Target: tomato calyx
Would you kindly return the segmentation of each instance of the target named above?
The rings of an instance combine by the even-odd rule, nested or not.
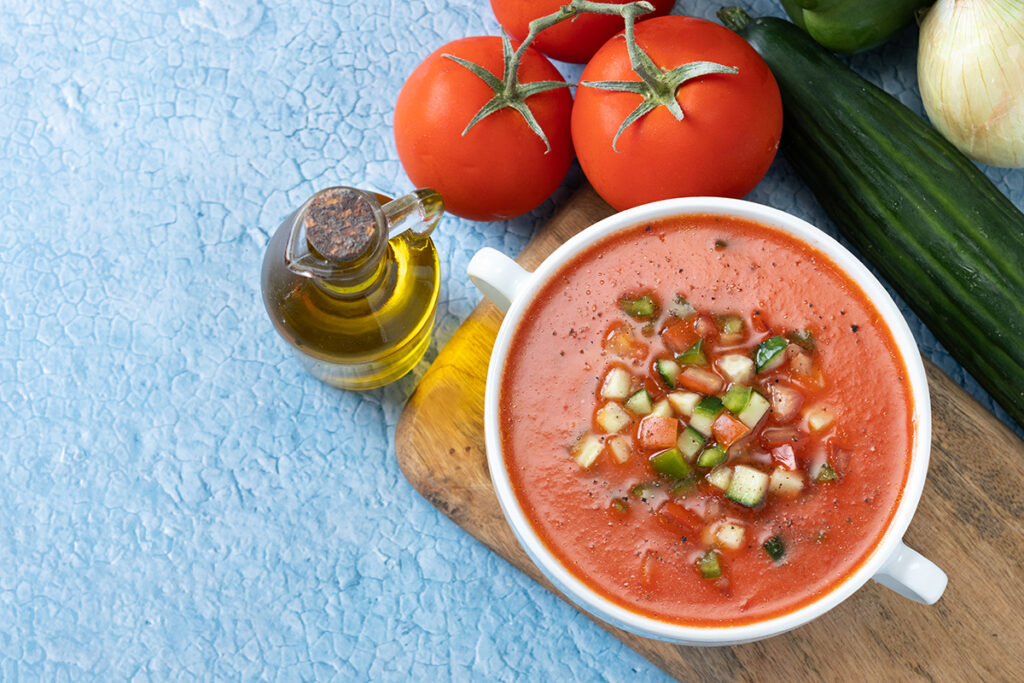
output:
[[[442,55],[467,69],[486,83],[494,95],[476,113],[462,132],[463,137],[478,123],[492,114],[503,109],[513,109],[521,115],[529,127],[545,144],[545,155],[552,150],[547,136],[537,121],[525,100],[534,95],[570,85],[563,81],[538,81],[521,84],[518,79],[519,66],[523,56],[534,39],[541,31],[565,20],[574,18],[581,13],[618,14],[624,17],[629,32],[635,17],[655,10],[654,6],[645,1],[614,5],[588,0],[572,0],[554,13],[530,21],[528,34],[517,49],[513,52],[510,37],[502,30],[503,74],[501,79],[474,62],[446,53]]]
[[[685,115],[676,97],[679,88],[692,79],[711,74],[738,74],[737,68],[709,61],[697,61],[686,63],[671,69],[661,69],[635,41],[634,22],[631,16],[623,15],[626,20],[625,35],[627,51],[633,71],[640,77],[640,81],[581,81],[580,85],[608,91],[635,93],[643,98],[640,104],[624,119],[613,138],[612,147],[618,153],[617,142],[622,133],[632,124],[659,106],[663,106],[679,121],[683,120]]]

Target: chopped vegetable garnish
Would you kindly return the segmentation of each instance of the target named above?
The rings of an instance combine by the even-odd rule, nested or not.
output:
[[[623,368],[613,367],[608,372],[605,377],[601,390],[602,397],[606,399],[626,399],[630,394],[630,387],[632,379],[630,373]]]
[[[773,415],[776,421],[780,423],[785,423],[794,418],[798,413],[803,403],[803,396],[800,391],[792,387],[782,384],[772,384],[770,389],[772,398],[771,403],[771,407]]]
[[[650,457],[649,461],[654,471],[663,476],[681,480],[687,478],[690,474],[690,467],[680,452],[675,448],[670,449],[656,454]]]
[[[674,417],[674,412],[668,400],[664,398],[654,403],[650,414],[651,416],[666,417]]]
[[[716,440],[720,446],[727,449],[747,434],[751,430],[738,419],[732,416],[729,412],[723,411],[716,419],[712,426],[712,432]]]
[[[643,416],[651,413],[653,406],[653,402],[649,392],[645,389],[640,389],[628,398],[624,406],[636,415]]]
[[[689,417],[701,399],[701,395],[693,392],[673,392],[665,396],[676,413]]]
[[[804,484],[803,476],[798,472],[780,468],[776,468],[771,475],[769,482],[768,489],[772,494],[784,496],[794,496],[802,491]]]
[[[609,506],[611,510],[617,513],[625,513],[628,509],[628,502],[620,498],[616,498],[611,501]]]
[[[689,318],[696,314],[696,309],[683,297],[677,294],[669,307],[668,311],[671,316],[684,320]]]
[[[799,346],[808,351],[813,352],[815,349],[815,339],[813,333],[809,330],[798,330],[789,332],[786,336],[789,341]]]
[[[679,365],[675,361],[664,359],[655,360],[655,368],[661,378],[668,388],[675,388],[676,378],[680,371]]]
[[[732,470],[728,467],[716,467],[705,476],[708,483],[722,491],[728,490],[732,475]]]
[[[777,562],[785,555],[785,545],[781,537],[777,535],[770,538],[763,544],[763,548],[768,556],[774,561]]]
[[[736,416],[743,424],[752,429],[756,427],[768,412],[770,408],[770,403],[766,398],[756,391],[751,393],[747,406]]]
[[[621,308],[626,314],[635,319],[642,320],[656,317],[658,312],[658,306],[651,293],[647,293],[635,298],[624,297],[619,300],[619,304]]]
[[[700,338],[691,346],[682,353],[676,356],[676,361],[681,364],[687,365],[708,366],[708,361],[704,349],[704,339]]]
[[[696,489],[696,480],[691,476],[678,481],[671,487],[670,494],[675,498],[683,498],[694,492]]]
[[[676,379],[676,386],[704,394],[717,394],[723,387],[724,382],[717,374],[707,369],[691,365],[687,365],[679,374]]]
[[[604,448],[604,445],[599,437],[590,432],[587,432],[580,437],[570,450],[572,456],[582,468],[587,469],[593,464]]]
[[[719,414],[723,409],[723,405],[721,400],[715,396],[705,396],[698,404],[695,408],[691,417],[690,426],[691,427],[706,437],[711,435],[712,431],[712,425]]]
[[[807,412],[807,420],[808,428],[813,432],[820,432],[829,428],[834,421],[834,416],[832,412],[822,408],[816,408]]]
[[[824,462],[820,467],[815,478],[818,483],[828,483],[835,482],[838,478],[836,472],[828,462]]]
[[[601,428],[607,433],[617,433],[631,423],[633,419],[630,415],[620,404],[613,402],[608,402],[596,412],[596,421]]]
[[[704,450],[697,459],[697,465],[700,467],[715,467],[725,462],[728,456],[725,450],[717,446],[712,446]]]
[[[739,383],[746,383],[754,380],[755,370],[755,365],[753,360],[746,356],[741,354],[729,354],[720,358],[716,363],[717,368],[730,382]]]
[[[767,372],[780,366],[785,359],[784,352],[788,342],[784,337],[777,335],[764,341],[756,348],[753,359],[754,359],[757,373]]]
[[[748,404],[751,395],[753,391],[752,387],[739,385],[733,385],[722,398],[723,406],[735,415],[738,415]]]
[[[642,419],[638,431],[638,440],[643,447],[650,449],[671,448],[676,445],[678,435],[679,421],[673,417],[666,418],[650,415]]]
[[[745,533],[744,527],[738,524],[731,522],[727,522],[719,526],[715,535],[715,540],[719,546],[734,550],[738,549],[742,544]]]
[[[693,428],[688,426],[682,432],[679,436],[676,447],[688,461],[692,462],[701,451],[704,445],[705,437]]]
[[[722,573],[721,566],[718,557],[718,552],[714,550],[708,550],[697,560],[697,568],[701,576],[705,579],[712,579],[719,578]]]
[[[721,329],[721,333],[720,338],[723,343],[734,343],[742,340],[744,336],[744,321],[740,316],[733,314],[727,314],[718,317],[718,324]]]
[[[614,459],[619,463],[623,463],[628,460],[632,453],[632,445],[629,437],[622,435],[617,435],[610,438],[607,442],[608,449]]]
[[[769,476],[761,471],[747,465],[738,465],[733,470],[733,475],[729,487],[726,492],[726,497],[733,501],[748,507],[753,507],[762,503],[769,481]]]

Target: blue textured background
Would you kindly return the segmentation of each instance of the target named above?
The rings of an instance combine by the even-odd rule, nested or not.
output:
[[[272,330],[260,303],[257,274],[268,236],[288,212],[316,190],[339,182],[398,193],[411,189],[398,162],[389,125],[401,81],[429,51],[456,37],[497,33],[497,25],[483,0],[384,2],[216,0],[67,2],[3,0],[0,4],[0,572],[0,679],[256,679],[661,679],[662,673],[468,537],[415,493],[396,467],[393,439],[397,416],[423,370],[385,389],[359,395],[328,389],[304,373]],[[436,236],[445,276],[432,358],[480,298],[462,275],[472,251],[487,244],[515,253],[580,179],[575,170],[557,194],[531,215],[511,222],[486,224],[446,218]],[[916,32],[910,29],[885,48],[851,60],[854,66],[920,111],[913,70]],[[781,158],[751,197],[829,226],[810,195]],[[987,400],[916,321],[914,327],[926,352],[978,396]],[[1019,205],[1024,204],[1024,171],[986,170]],[[711,18],[719,2],[680,2],[677,10]],[[760,13],[780,13],[774,1],[747,2]]]

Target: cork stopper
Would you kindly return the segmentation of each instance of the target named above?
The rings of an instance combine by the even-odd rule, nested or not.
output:
[[[306,238],[310,247],[325,258],[337,261],[349,261],[366,253],[373,245],[377,237],[377,220],[369,200],[365,195],[343,187],[335,187],[316,194],[305,211],[304,222]]]

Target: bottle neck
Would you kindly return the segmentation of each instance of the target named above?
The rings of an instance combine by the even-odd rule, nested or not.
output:
[[[365,298],[374,293],[386,282],[390,264],[393,260],[389,246],[386,241],[379,258],[374,262],[368,262],[361,268],[356,271],[346,270],[333,277],[316,277],[312,278],[313,283],[324,293],[334,298],[345,299]]]

